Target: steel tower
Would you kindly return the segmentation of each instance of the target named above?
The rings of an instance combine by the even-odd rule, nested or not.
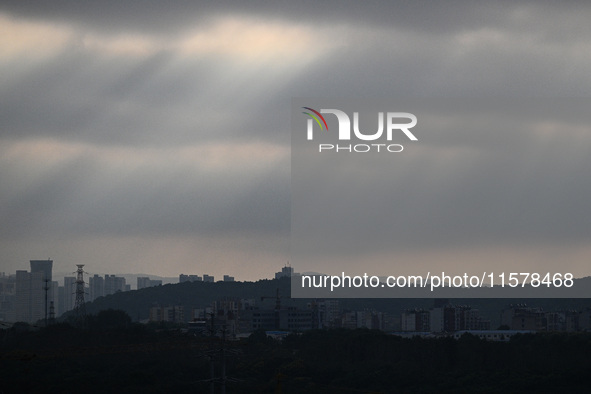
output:
[[[76,270],[77,276],[76,284],[75,312],[76,318],[79,324],[83,324],[86,317],[85,302],[84,298],[85,290],[85,284],[83,276],[84,272],[83,270],[84,264],[77,264],[78,269]]]

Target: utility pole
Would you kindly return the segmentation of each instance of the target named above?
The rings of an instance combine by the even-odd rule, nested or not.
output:
[[[215,322],[214,324],[215,313],[210,313],[211,319],[211,326],[210,333],[212,342],[210,350],[206,351],[203,355],[207,356],[210,362],[210,380],[204,380],[210,382],[210,394],[215,394],[215,384],[219,382],[220,386],[221,394],[226,394],[226,384],[228,381],[233,382],[239,382],[240,380],[231,377],[227,377],[226,372],[227,355],[237,355],[238,351],[231,349],[226,349],[226,337],[227,329],[225,324],[218,330],[215,329]],[[218,378],[215,377],[215,364],[216,354],[221,354],[221,376]],[[222,336],[219,349],[215,349],[214,339],[217,330],[222,334]]]
[[[214,357],[213,353],[209,353],[210,369],[210,380],[211,378],[210,385],[210,394],[215,394],[215,374]],[[211,311],[210,315],[211,319],[211,323],[210,336],[212,341],[215,335],[215,325],[214,321],[215,317],[215,313]]]
[[[224,324],[221,330],[222,334],[221,351],[222,360],[221,385],[221,394],[226,394],[226,354],[225,349],[226,329],[226,325]]]

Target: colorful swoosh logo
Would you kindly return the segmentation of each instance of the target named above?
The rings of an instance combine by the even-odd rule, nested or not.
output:
[[[323,116],[317,111],[311,108],[307,107],[301,107],[312,112],[313,112],[313,114],[308,112],[301,112],[311,117],[317,122],[321,129],[322,130],[323,128],[322,123],[320,122],[320,118],[325,125],[327,132],[328,130],[327,124]]]

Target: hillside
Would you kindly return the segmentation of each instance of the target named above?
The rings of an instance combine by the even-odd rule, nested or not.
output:
[[[275,296],[278,288],[282,305],[305,307],[311,299],[288,299],[290,292],[290,283],[288,278],[264,280],[254,282],[189,282],[166,285],[119,293],[99,298],[85,305],[88,314],[97,314],[100,310],[119,309],[127,313],[136,321],[148,319],[150,306],[182,305],[185,309],[185,320],[190,319],[191,309],[208,307],[214,301],[226,298],[254,299],[265,308],[271,309],[275,307]],[[501,311],[510,304],[525,303],[531,306],[537,306],[549,311],[570,309],[581,310],[591,306],[590,299],[449,299],[452,304],[468,305],[480,310],[481,316],[491,320],[492,328],[499,326]],[[402,310],[412,308],[430,309],[433,305],[435,299],[339,299],[342,309],[359,311],[364,310],[373,310],[399,316]],[[261,302],[261,296],[267,296],[265,300]]]

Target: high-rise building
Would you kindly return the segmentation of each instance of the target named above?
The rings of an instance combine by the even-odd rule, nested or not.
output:
[[[150,287],[150,278],[148,277],[137,277],[137,290],[145,288]]]
[[[234,282],[234,278],[235,279],[233,276],[225,275],[223,277],[223,281],[226,282]]]
[[[203,277],[203,281],[206,282],[214,282],[214,276],[211,276],[207,274],[204,274]]]
[[[62,310],[61,308],[62,313],[69,311],[74,309],[75,303],[76,281],[76,277],[64,277],[64,304]]]
[[[49,303],[51,307],[51,301],[53,301],[54,311],[53,309],[54,315],[55,313],[54,318],[58,316],[57,313],[58,312],[59,296],[58,292],[59,286],[58,281],[52,281],[50,293],[51,295],[51,300]]]
[[[29,272],[25,270],[16,270],[15,297],[15,315],[16,321],[29,322],[31,321],[30,305],[31,297],[31,282],[30,278],[31,276]]]
[[[125,277],[118,277],[114,275],[105,275],[104,282],[104,294],[105,296],[113,294],[119,291],[123,292],[127,290]]]
[[[47,260],[30,260],[31,273],[41,272],[43,279],[47,279],[51,281],[52,279],[52,271],[53,261],[49,259]]]
[[[198,282],[203,281],[203,278],[201,276],[195,275],[190,275],[180,274],[179,277],[179,283],[190,282]]]
[[[59,316],[65,312],[65,287],[60,285],[57,289],[57,310],[56,308],[57,315],[55,316]]]
[[[31,293],[31,315],[30,320],[33,322],[43,319],[48,316],[50,303],[52,300],[50,297],[52,278],[52,271],[53,261],[49,259],[47,260],[30,260],[31,274],[31,285],[30,289]]]
[[[44,318],[45,314],[45,289],[46,285],[45,278],[45,273],[42,271],[37,271],[35,272],[31,272],[30,277],[31,281],[30,292],[30,311],[31,315],[30,320],[31,322],[35,322]],[[48,302],[47,308],[49,305],[49,299]]]
[[[0,275],[0,321],[15,321],[15,299],[16,275],[6,275],[2,272]]]
[[[93,301],[97,298],[105,295],[105,282],[104,278],[96,274],[89,278],[89,301]]]
[[[279,279],[285,277],[291,277],[295,275],[299,275],[294,272],[294,268],[290,266],[287,265],[282,268],[281,272],[276,272],[275,275],[275,279]]]
[[[30,260],[31,272],[21,270],[17,271],[15,286],[15,317],[17,321],[23,321],[33,323],[45,318],[49,311],[49,305],[53,301],[52,280],[52,271],[53,261],[49,259],[47,260]]]

